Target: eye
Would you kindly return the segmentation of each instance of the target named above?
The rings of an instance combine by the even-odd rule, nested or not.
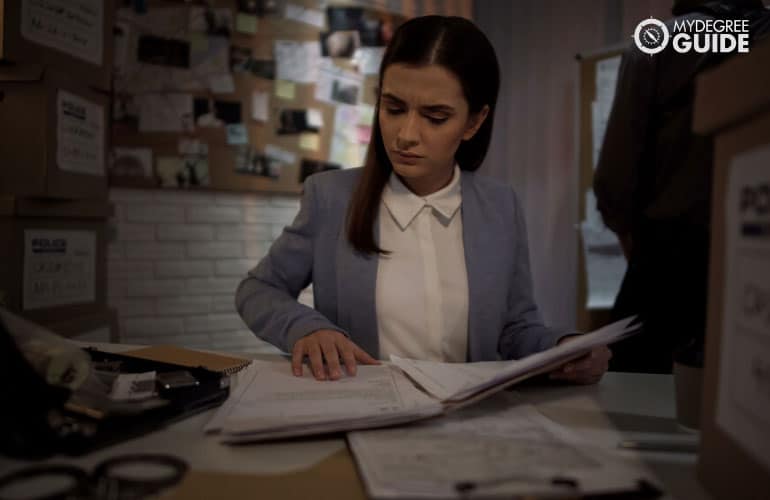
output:
[[[448,117],[440,117],[426,116],[427,119],[432,123],[436,125],[438,125],[442,124],[447,121]]]
[[[392,107],[386,107],[386,112],[390,115],[396,115],[404,112],[402,108]]]

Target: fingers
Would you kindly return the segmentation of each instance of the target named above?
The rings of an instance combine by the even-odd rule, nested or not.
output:
[[[302,376],[303,372],[302,367],[304,355],[304,339],[300,339],[300,340],[296,342],[292,350],[292,358],[291,362],[292,366],[292,371],[295,376]]]
[[[338,351],[337,345],[330,339],[324,339],[321,343],[321,347],[328,371],[330,380],[338,380],[342,375],[340,367]]]
[[[311,367],[311,371],[316,379],[317,380],[325,380],[326,376],[321,348],[318,342],[309,340],[307,343],[307,354]]]
[[[381,363],[371,356],[365,351],[359,347],[354,345],[354,353],[356,359],[364,364],[373,365],[377,365]]]
[[[608,362],[612,355],[611,351],[605,346],[594,348],[594,349],[584,356],[568,363],[550,374],[550,378],[580,384],[592,384],[599,381],[608,368]]]
[[[313,376],[318,380],[339,380],[343,374],[340,362],[344,363],[346,372],[351,376],[356,375],[358,362],[365,364],[379,364],[379,361],[375,359],[348,339],[345,335],[337,331],[327,330],[319,330],[308,335],[296,342],[292,352],[292,371],[295,376],[302,376],[302,366],[303,358],[307,356]]]

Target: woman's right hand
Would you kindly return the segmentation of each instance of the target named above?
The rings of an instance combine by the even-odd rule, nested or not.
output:
[[[328,367],[328,379],[336,380],[342,377],[340,357],[344,364],[348,375],[352,376],[356,374],[357,361],[363,364],[379,364],[379,362],[354,343],[341,332],[333,330],[318,330],[298,340],[292,350],[292,367],[294,376],[302,376],[303,372],[302,366],[304,356],[308,357],[312,374],[318,380],[327,380],[326,370]],[[326,368],[324,366],[324,359],[326,363]]]

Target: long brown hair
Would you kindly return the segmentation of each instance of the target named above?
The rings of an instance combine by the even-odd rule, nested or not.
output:
[[[485,35],[469,20],[459,17],[434,16],[417,17],[404,23],[396,31],[384,54],[379,73],[378,95],[370,145],[365,161],[363,172],[354,191],[348,208],[347,221],[347,234],[349,242],[355,250],[365,255],[387,253],[376,244],[374,226],[383,190],[393,169],[385,150],[379,124],[379,96],[385,71],[392,63],[404,63],[412,65],[438,64],[452,72],[459,80],[471,114],[480,112],[485,105],[489,106],[489,112],[483,124],[470,140],[462,142],[454,156],[461,170],[474,171],[479,168],[487,152],[491,138],[494,113],[499,87],[499,68],[494,49]]]

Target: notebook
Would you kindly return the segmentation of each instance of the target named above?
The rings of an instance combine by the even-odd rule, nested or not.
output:
[[[123,352],[122,355],[149,360],[175,364],[192,368],[201,367],[221,374],[232,375],[250,364],[252,360],[242,358],[170,345],[155,345],[139,349]]]

